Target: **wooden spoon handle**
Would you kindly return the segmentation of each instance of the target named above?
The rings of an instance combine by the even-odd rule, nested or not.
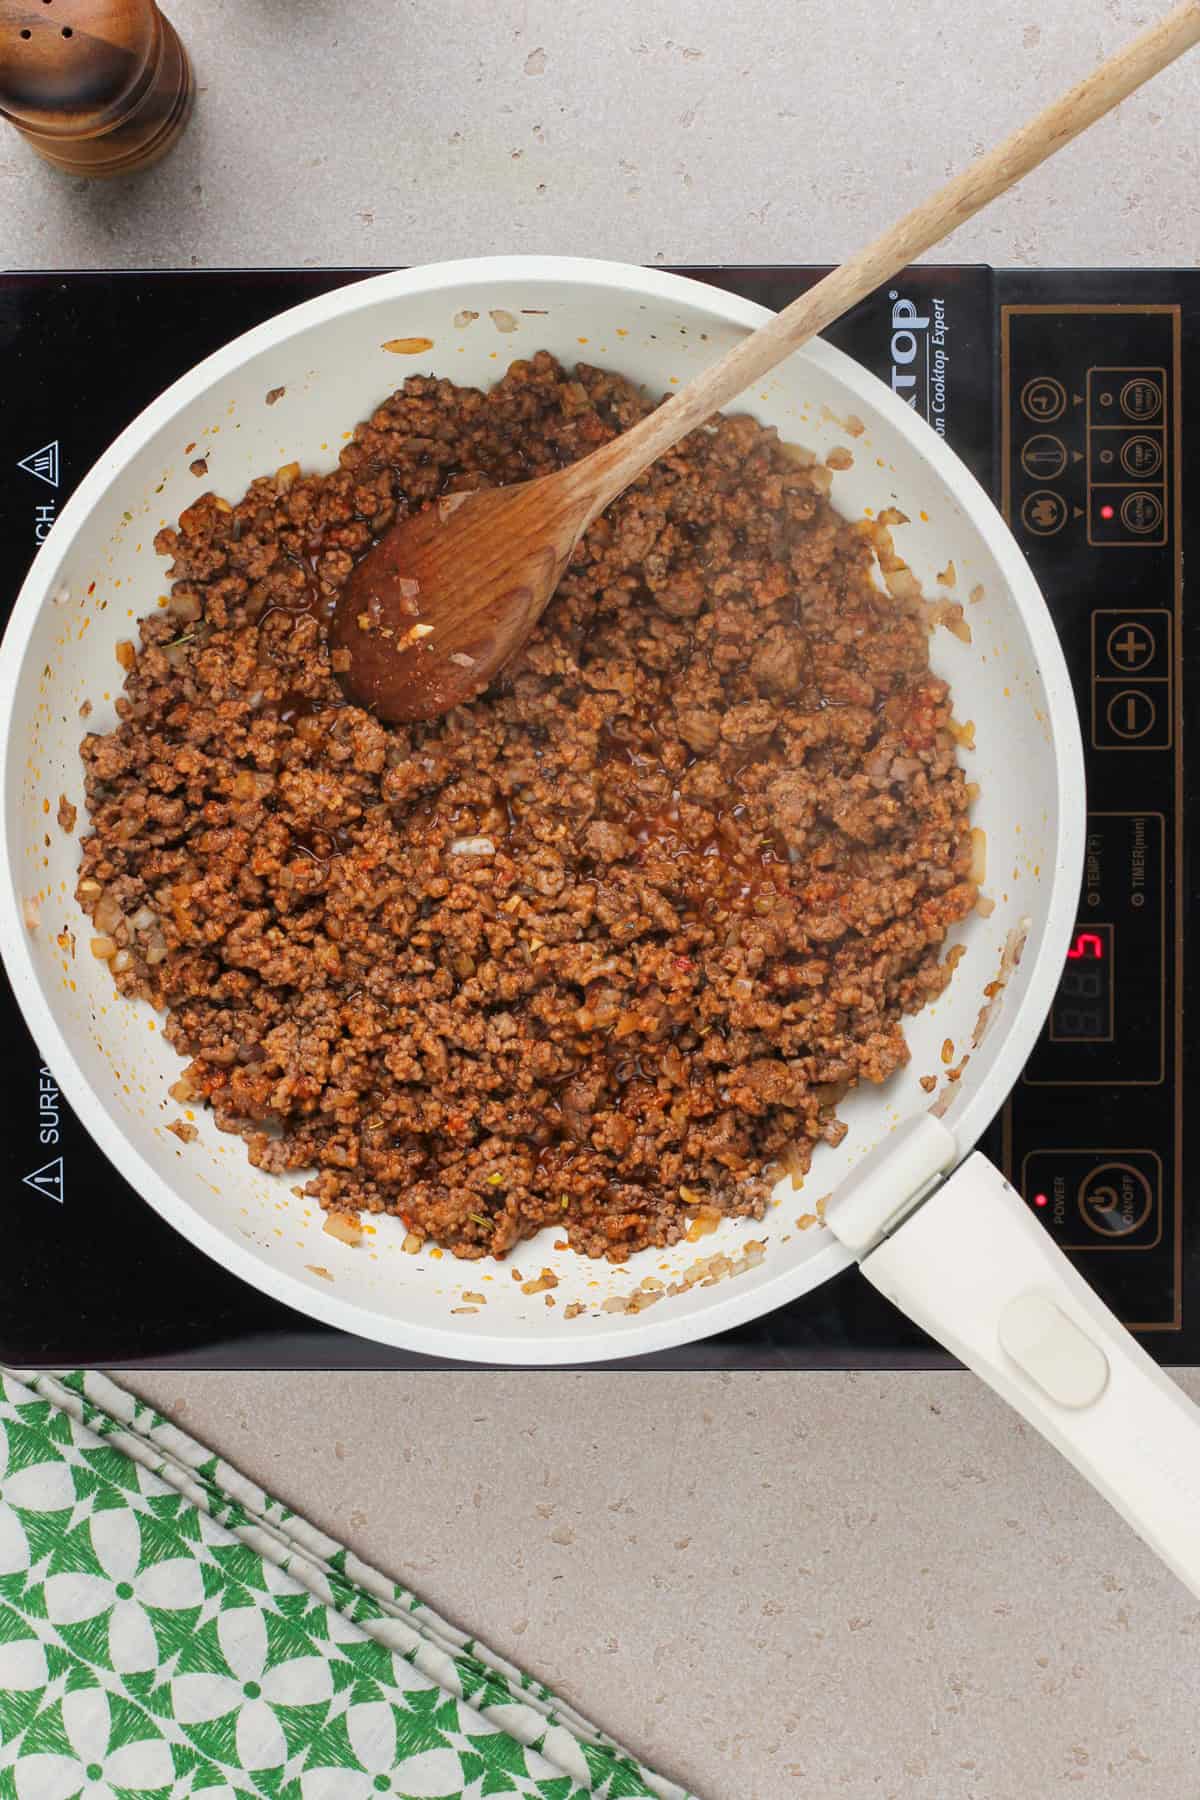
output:
[[[1113,108],[1200,40],[1200,0],[1185,0],[1106,60],[1090,75],[976,161],[755,332],[612,445],[607,470],[599,472],[605,493],[596,513],[654,459],[914,259],[923,254]]]

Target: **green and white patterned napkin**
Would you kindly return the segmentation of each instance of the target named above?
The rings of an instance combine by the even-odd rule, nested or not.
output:
[[[527,1800],[695,1800],[642,1766],[546,1689],[441,1619],[412,1594],[367,1565],[101,1374],[78,1372],[65,1377],[0,1370],[0,1800],[234,1800],[476,1800],[509,1793]]]

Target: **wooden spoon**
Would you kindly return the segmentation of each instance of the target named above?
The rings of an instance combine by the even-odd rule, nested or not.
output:
[[[1185,0],[1080,83],[960,174],[625,433],[562,471],[524,483],[443,498],[393,526],[354,569],[340,597],[331,632],[335,667],[350,698],[390,723],[429,719],[479,695],[526,640],[545,609],[583,531],[650,463],[914,258],[921,255],[1083,131],[1200,39],[1200,0]]]

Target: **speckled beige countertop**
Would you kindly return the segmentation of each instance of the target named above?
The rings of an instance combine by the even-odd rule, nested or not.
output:
[[[257,1478],[555,1688],[645,1757],[711,1800],[1189,1800],[1200,1794],[1200,1604],[1166,1573],[1074,1472],[967,1375],[434,1374],[172,1375],[121,1377]],[[1200,1399],[1200,1372],[1185,1384]]]
[[[553,1685],[646,1757],[712,1800],[1109,1800],[1195,1800],[1200,1794],[1200,1609],[1064,1464],[969,1377],[950,1375],[171,1375],[126,1378],[259,1479]],[[882,5],[876,0],[603,0],[356,0],[173,0],[203,88],[194,127],[171,161],[128,184],[90,186],[56,177],[0,130],[0,263],[14,267],[386,264],[481,252],[550,250],[655,262],[821,260],[844,252],[1152,15],[1138,0]],[[947,245],[946,256],[999,263],[1157,263],[1195,260],[1200,163],[1196,61],[1178,69]]]
[[[211,0],[163,0],[192,52],[203,93],[188,139],[170,163],[122,185],[61,180],[0,133],[0,262],[39,266],[306,264],[388,264],[500,251],[552,251],[648,262],[819,261],[842,256],[1146,22],[1160,7],[1149,0],[1050,0],[998,7],[989,0],[884,5],[875,0],[572,0]],[[1169,71],[1092,135],[947,242],[949,259],[1021,263],[1153,263],[1195,259],[1200,160],[1195,63]]]

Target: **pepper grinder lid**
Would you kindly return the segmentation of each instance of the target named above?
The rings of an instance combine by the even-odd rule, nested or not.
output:
[[[152,0],[0,0],[0,111],[46,160],[75,175],[109,175],[147,166],[171,148],[187,122],[195,91],[190,62],[174,28]]]

